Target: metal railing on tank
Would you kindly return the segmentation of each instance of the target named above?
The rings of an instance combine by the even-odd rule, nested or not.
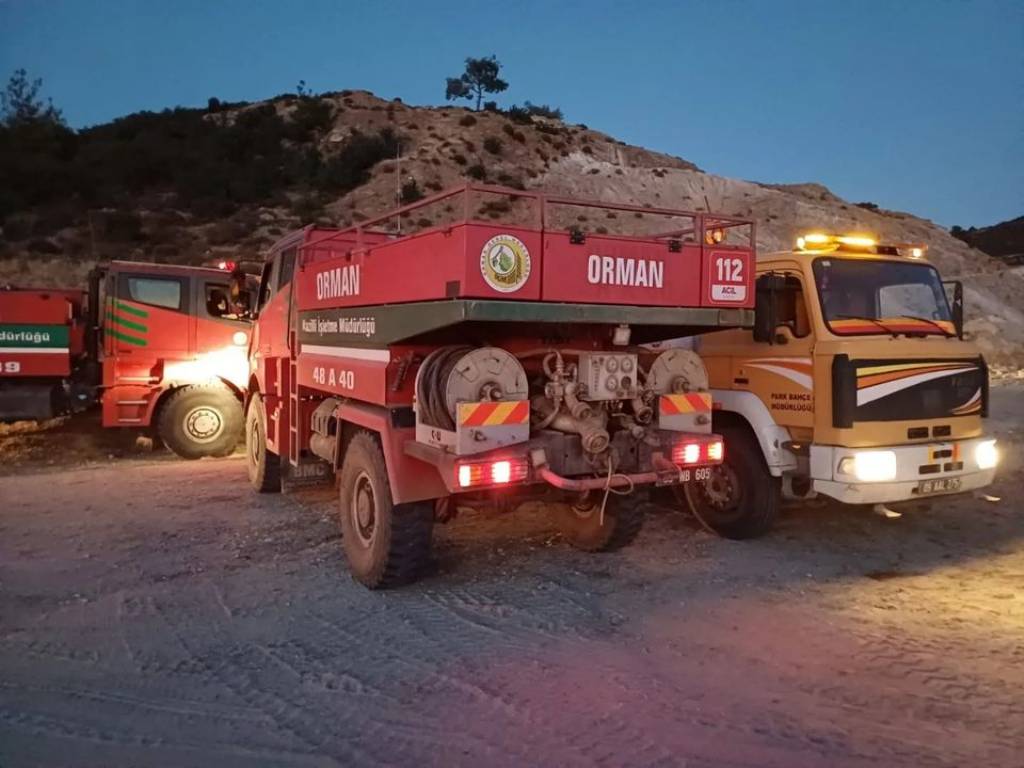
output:
[[[603,237],[666,241],[671,249],[674,243],[692,243],[707,246],[751,248],[755,242],[755,226],[753,220],[713,213],[579,198],[491,185],[469,183],[438,192],[341,229],[330,231],[300,246],[300,265],[312,260],[308,255],[327,246],[345,243],[354,252],[403,238],[412,238],[429,231],[444,231],[465,224],[503,225],[538,230],[541,234],[559,233],[577,237],[596,235]]]

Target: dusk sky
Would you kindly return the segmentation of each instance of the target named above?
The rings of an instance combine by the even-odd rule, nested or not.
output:
[[[1024,1],[851,2],[737,1],[675,3],[573,2],[303,2],[183,0],[172,2],[0,0],[0,76],[24,66],[43,86],[74,128],[98,123],[126,113],[175,106],[205,106],[207,99],[253,100],[293,91],[301,78],[315,91],[362,89],[417,105],[443,104],[445,77],[460,73],[465,56],[497,54],[511,87],[498,98],[502,106],[527,100],[561,106],[567,118],[634,144],[678,155],[713,173],[764,182],[818,181],[852,202],[868,201],[928,217],[944,225],[981,226],[1024,214]]]

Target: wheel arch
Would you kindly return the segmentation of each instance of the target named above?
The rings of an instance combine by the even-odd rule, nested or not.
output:
[[[155,427],[158,423],[162,411],[175,393],[190,387],[201,386],[208,386],[215,383],[220,384],[227,390],[233,393],[243,406],[243,413],[248,401],[247,394],[236,385],[226,379],[218,377],[216,379],[200,382],[190,382],[186,383],[176,382],[165,385],[151,407],[148,415],[147,426]]]
[[[261,390],[258,379],[254,373],[249,378],[247,387],[242,396],[243,404],[243,410],[247,411],[250,402],[253,396],[257,394],[261,394]]]
[[[333,415],[338,422],[336,460],[338,470],[345,457],[345,450],[352,437],[362,429],[375,434],[380,443],[384,457],[393,502],[397,504],[435,499],[448,495],[448,491],[437,469],[433,466],[407,455],[404,451],[405,442],[415,438],[415,428],[394,426],[394,415],[392,410],[379,406],[351,402],[339,404]]]
[[[788,429],[776,423],[768,409],[760,398],[749,392],[737,392],[729,390],[712,390],[715,406],[713,421],[715,428],[725,425],[746,427],[759,446],[771,476],[778,477],[789,471],[795,471],[798,467],[797,457],[782,446],[791,439]]]

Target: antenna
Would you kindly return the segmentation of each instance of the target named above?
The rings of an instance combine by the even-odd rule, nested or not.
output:
[[[401,158],[401,142],[396,140],[396,167],[395,171],[396,187],[396,195],[395,206],[400,209],[402,204],[401,195],[401,168],[400,164]],[[397,233],[401,236],[401,212],[397,216]]]

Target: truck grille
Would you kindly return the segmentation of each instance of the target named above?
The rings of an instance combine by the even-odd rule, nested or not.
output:
[[[838,355],[833,362],[833,420],[836,427],[850,427],[856,422],[907,421],[985,415],[987,408],[988,382],[987,369],[982,359],[890,360],[850,360],[847,356]],[[933,427],[932,437],[948,437],[953,432],[949,424]],[[927,437],[927,428],[916,427],[908,430],[908,439],[922,439]]]

